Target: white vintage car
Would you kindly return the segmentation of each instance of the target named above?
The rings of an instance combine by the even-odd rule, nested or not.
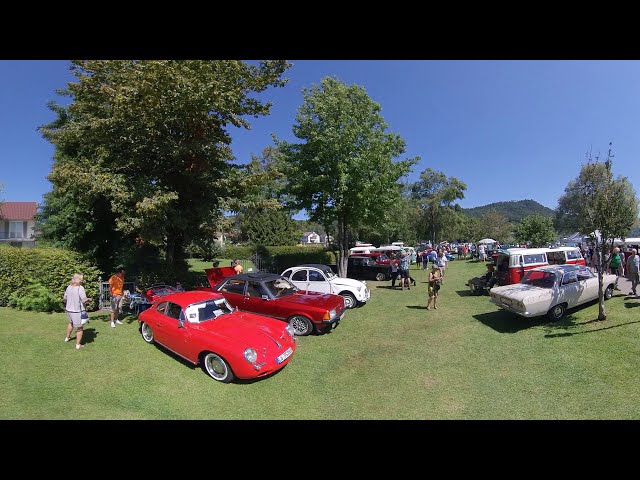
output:
[[[587,267],[580,265],[552,265],[533,269],[527,272],[520,283],[497,287],[490,289],[491,302],[504,309],[525,317],[530,317],[546,315],[553,321],[560,320],[565,314],[567,309],[594,300],[598,298],[598,278]],[[612,298],[616,276],[606,273],[603,277],[604,299]]]
[[[281,274],[297,287],[302,290],[341,295],[343,297],[346,308],[352,308],[365,303],[370,299],[370,291],[367,287],[365,282],[343,277],[338,277],[328,265],[316,264],[304,264],[286,270]]]

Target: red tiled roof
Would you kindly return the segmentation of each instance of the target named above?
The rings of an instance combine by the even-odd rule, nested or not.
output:
[[[37,212],[37,202],[0,202],[0,219],[5,220],[12,220],[16,221],[23,220],[32,220],[35,216]]]

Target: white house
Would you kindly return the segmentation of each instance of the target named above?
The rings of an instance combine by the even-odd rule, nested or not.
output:
[[[37,211],[37,202],[2,202],[0,205],[0,244],[8,244],[13,246],[31,248],[35,247],[35,218]]]
[[[315,232],[304,232],[302,237],[300,241],[303,244],[320,244],[321,242],[320,236]]]

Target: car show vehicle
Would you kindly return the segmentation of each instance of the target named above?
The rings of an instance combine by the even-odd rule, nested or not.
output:
[[[202,291],[213,291],[222,294],[233,307],[246,311],[288,322],[296,335],[307,335],[313,332],[326,332],[336,327],[343,318],[346,309],[343,297],[339,295],[306,291],[301,291],[287,279],[281,275],[259,272],[234,275],[225,278],[213,287],[198,287]]]
[[[383,281],[390,279],[390,266],[378,264],[368,257],[362,257],[350,256],[348,258],[347,271],[347,278]],[[337,265],[333,264],[328,266],[337,274]]]
[[[246,379],[262,377],[281,369],[291,360],[296,348],[296,339],[292,328],[277,320],[236,310],[220,294],[202,291],[189,291],[170,294],[157,299],[151,307],[141,313],[138,318],[141,333],[145,342],[158,344],[193,364],[200,365],[207,374],[217,381],[227,383],[237,378]]]
[[[524,317],[532,317],[546,315],[553,321],[560,320],[565,314],[568,309],[598,299],[599,293],[598,278],[587,267],[580,265],[549,265],[528,270],[520,282],[516,284],[495,287],[490,290],[490,301],[499,307]],[[603,276],[604,298],[609,300],[612,296],[616,279],[616,275],[606,274]]]
[[[370,297],[370,292],[365,283],[354,279],[339,277],[327,265],[317,264],[304,264],[299,266],[289,268],[282,273],[282,276],[286,278],[300,290],[334,294],[342,296],[344,299],[345,307],[349,309],[366,303]]]

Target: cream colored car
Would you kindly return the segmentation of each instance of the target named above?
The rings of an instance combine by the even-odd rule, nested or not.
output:
[[[553,265],[532,269],[527,272],[520,283],[496,287],[490,290],[491,302],[504,309],[525,317],[532,317],[546,315],[554,322],[564,317],[567,309],[597,299],[599,294],[598,279],[587,267],[579,265]],[[604,298],[608,300],[612,297],[616,278],[616,275],[607,274],[603,275]]]

